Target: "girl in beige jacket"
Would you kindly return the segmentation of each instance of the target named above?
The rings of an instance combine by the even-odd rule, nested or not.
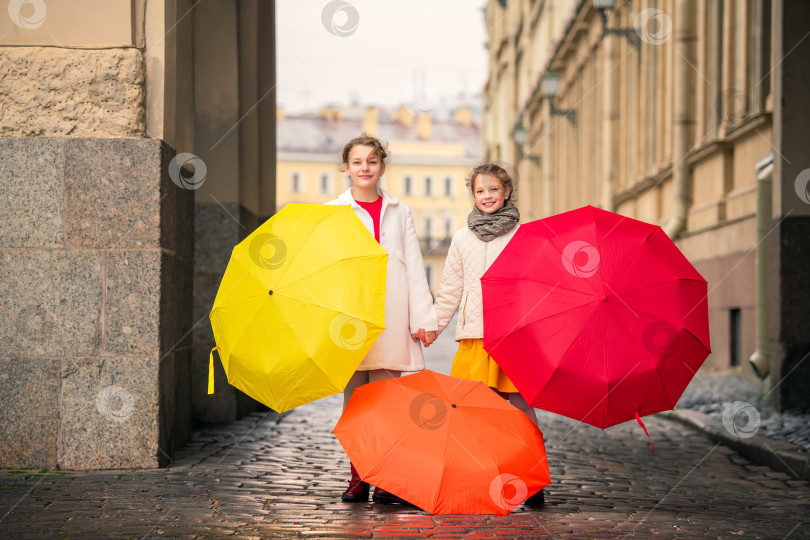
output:
[[[459,349],[455,357],[451,371],[452,376],[470,380],[482,381],[508,399],[515,406],[522,411],[537,425],[535,410],[530,407],[514,385],[483,347],[483,310],[480,278],[505,247],[518,229],[519,211],[510,200],[513,191],[511,178],[505,169],[493,164],[483,164],[473,169],[467,177],[467,187],[471,189],[476,204],[468,217],[468,226],[457,231],[453,237],[441,277],[440,288],[435,304],[440,334],[458,309],[459,313],[455,337],[459,344]]]
[[[513,190],[512,181],[506,170],[495,164],[484,164],[476,167],[468,175],[466,184],[472,193],[475,205],[468,217],[468,226],[457,231],[453,237],[441,277],[439,293],[434,304],[438,318],[438,332],[442,333],[458,309],[459,313],[455,338],[460,344],[451,369],[451,375],[459,378],[484,382],[522,411],[537,426],[536,412],[527,403],[518,390],[483,347],[483,310],[481,277],[511,239],[519,227],[519,211],[510,200]],[[544,496],[542,490],[525,501],[531,505],[543,503]],[[434,336],[428,331],[427,339],[431,342]]]

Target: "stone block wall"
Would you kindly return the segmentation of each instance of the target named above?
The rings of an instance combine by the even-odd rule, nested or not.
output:
[[[162,466],[188,436],[191,422],[190,378],[193,259],[193,193],[175,186],[166,173],[175,151],[159,140],[140,138],[75,138],[17,137],[0,139],[0,339],[4,346],[0,356],[0,467],[55,467],[66,469],[133,468]]]

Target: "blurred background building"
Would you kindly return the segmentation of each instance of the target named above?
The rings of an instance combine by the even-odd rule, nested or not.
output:
[[[589,204],[661,226],[708,281],[712,353],[706,365],[717,368],[738,367],[770,375],[773,405],[779,410],[810,405],[810,242],[809,158],[806,151],[810,110],[806,106],[810,69],[810,40],[806,40],[810,3],[793,0],[545,0],[490,0],[486,7],[490,75],[485,87],[482,131],[484,159],[512,162],[519,171],[519,206],[525,220],[540,218]]]
[[[442,269],[452,234],[466,223],[466,217],[472,207],[472,199],[465,187],[465,176],[480,158],[480,144],[479,123],[471,106],[460,106],[442,118],[404,106],[390,110],[375,107],[325,108],[314,114],[285,115],[280,109],[277,115],[277,204],[279,209],[289,202],[318,204],[334,199],[352,184],[340,169],[342,150],[347,142],[363,133],[378,137],[388,145],[390,160],[381,182],[382,188],[411,207],[421,246],[429,285],[433,294],[437,294]]]

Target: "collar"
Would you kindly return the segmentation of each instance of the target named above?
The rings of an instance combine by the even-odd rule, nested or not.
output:
[[[352,196],[352,189],[351,187],[339,195],[337,199],[340,204],[347,204],[353,207],[360,208]],[[383,198],[383,206],[396,205],[400,202],[386,191],[382,189],[378,185],[377,190],[378,194]]]

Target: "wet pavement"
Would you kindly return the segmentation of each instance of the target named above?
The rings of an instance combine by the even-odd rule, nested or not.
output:
[[[661,415],[644,418],[655,446],[652,454],[645,433],[633,421],[603,431],[547,412],[539,415],[549,457],[552,484],[546,490],[546,504],[538,509],[519,506],[507,516],[477,515],[430,515],[416,508],[371,503],[344,503],[339,499],[348,478],[348,460],[331,431],[340,415],[341,396],[333,396],[280,415],[274,412],[254,413],[239,421],[221,427],[199,430],[166,469],[135,471],[60,472],[0,471],[0,538],[205,538],[229,536],[264,538],[524,538],[548,537],[595,538],[631,537],[796,538],[810,537],[810,484],[764,466],[755,465],[724,445],[711,442],[703,433]],[[447,373],[455,348],[451,333],[429,349],[428,368]]]

